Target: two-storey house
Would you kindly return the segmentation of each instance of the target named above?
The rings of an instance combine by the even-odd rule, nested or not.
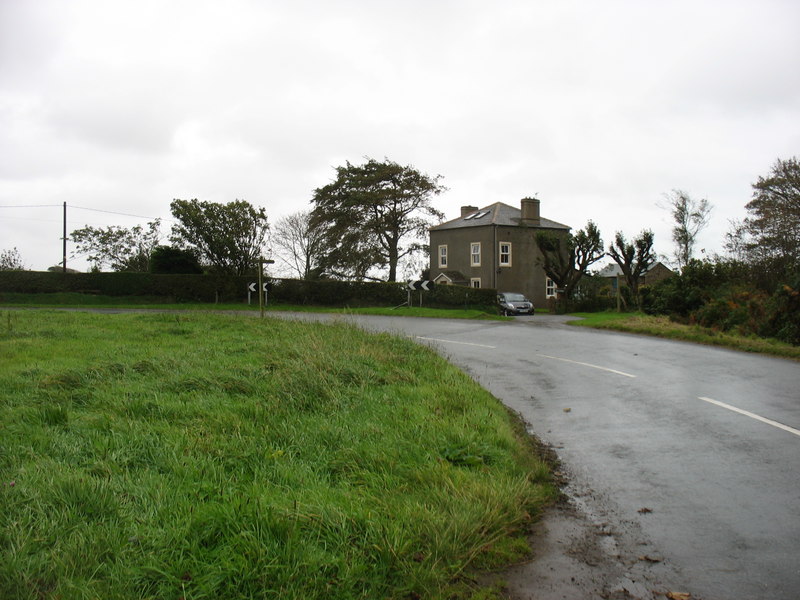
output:
[[[556,296],[555,287],[542,268],[541,254],[535,240],[537,233],[547,230],[567,235],[571,227],[540,217],[540,200],[525,197],[517,208],[499,202],[483,208],[462,206],[461,217],[430,228],[430,277],[438,284],[464,285],[493,288],[501,292],[522,292],[538,306],[544,306],[547,298]]]

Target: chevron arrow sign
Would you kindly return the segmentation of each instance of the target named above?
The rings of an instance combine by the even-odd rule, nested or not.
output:
[[[422,280],[418,281],[410,281],[407,285],[407,289],[412,290],[430,291],[434,288],[435,284],[433,281],[427,280]]]

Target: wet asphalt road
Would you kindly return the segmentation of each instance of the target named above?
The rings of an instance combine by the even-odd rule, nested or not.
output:
[[[365,317],[347,317],[368,329],[396,332],[429,344],[524,417],[537,437],[554,446],[571,480],[569,492],[590,517],[602,520],[618,539],[618,545],[641,546],[639,552],[660,559],[661,575],[703,600],[739,598],[794,600],[800,597],[800,363],[661,339],[568,327],[561,318],[544,315],[501,322]]]

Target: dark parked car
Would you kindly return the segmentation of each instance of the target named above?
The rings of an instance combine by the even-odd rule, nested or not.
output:
[[[502,315],[528,314],[533,315],[534,311],[533,303],[522,294],[506,292],[497,295],[497,299],[500,311]]]

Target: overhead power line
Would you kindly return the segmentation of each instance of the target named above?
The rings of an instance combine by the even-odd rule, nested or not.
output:
[[[104,213],[132,217],[146,219],[151,219],[155,220],[158,217],[151,217],[120,212],[107,210],[84,207],[72,205],[68,205],[69,208],[79,209],[88,211]]]
[[[0,208],[44,208],[61,207],[61,204],[53,204],[49,205],[0,205]]]

